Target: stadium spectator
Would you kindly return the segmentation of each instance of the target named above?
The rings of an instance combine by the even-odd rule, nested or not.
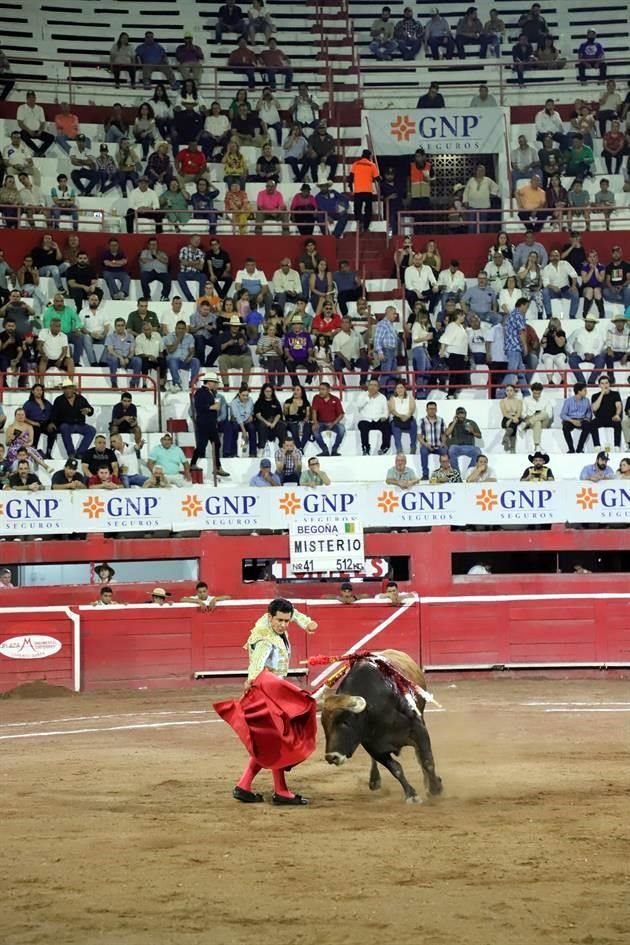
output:
[[[372,159],[372,152],[364,148],[360,158],[351,165],[349,177],[349,183],[352,188],[354,204],[354,215],[358,228],[364,232],[369,230],[372,219],[375,186],[380,179],[378,167]]]
[[[37,225],[35,215],[45,218],[47,217],[46,203],[42,193],[41,189],[34,184],[26,173],[20,173],[18,177],[20,185],[20,189],[18,193],[18,202],[28,225],[33,228]]]
[[[475,109],[489,107],[497,107],[497,103],[495,97],[489,93],[488,85],[483,81],[479,87],[477,95],[473,96],[468,107]]]
[[[535,67],[537,64],[537,59],[533,48],[528,39],[526,34],[521,33],[516,44],[512,47],[512,58],[513,64],[512,68],[516,74],[518,85],[522,87],[525,83],[525,70],[529,67]]]
[[[545,267],[548,262],[548,256],[547,251],[544,245],[534,239],[534,235],[532,231],[528,230],[525,234],[523,241],[517,245],[513,252],[512,258],[514,270],[517,274],[523,267],[526,267],[529,257],[532,252],[536,252],[540,266]]]
[[[526,37],[529,43],[538,46],[542,44],[549,31],[545,18],[541,14],[541,5],[538,3],[533,3],[529,10],[523,13],[520,17],[517,24],[519,29]]]
[[[205,260],[208,272],[208,277],[220,299],[224,299],[229,291],[233,281],[231,274],[232,268],[230,255],[222,248],[218,239],[212,238],[210,242],[210,247],[208,251],[205,255]]]
[[[624,458],[619,461],[619,466],[616,477],[618,479],[626,480],[630,479],[630,458]]]
[[[379,16],[374,20],[370,29],[371,42],[369,46],[370,50],[377,60],[392,60],[398,49],[398,44],[394,38],[394,24],[391,18],[391,8],[388,6],[384,6]]]
[[[588,382],[590,386],[596,383],[598,371],[602,369],[605,363],[604,340],[598,326],[599,320],[597,314],[590,313],[584,317],[583,325],[570,335],[568,342],[569,358],[569,366],[573,370],[577,382],[584,384],[586,379],[580,367],[581,363],[590,363],[594,366]]]
[[[279,487],[281,484],[280,478],[276,473],[272,472],[272,465],[270,459],[264,458],[260,460],[259,469],[256,475],[251,478],[249,483],[251,487]]]
[[[73,491],[77,489],[83,489],[87,488],[86,480],[78,470],[79,461],[74,456],[67,459],[62,469],[54,473],[51,480],[51,486],[52,490],[58,490]]]
[[[28,400],[23,405],[25,416],[33,431],[32,448],[37,449],[42,435],[46,435],[47,443],[46,451],[44,455],[44,459],[50,459],[52,450],[55,444],[57,434],[52,423],[53,405],[45,396],[43,384],[35,383],[31,389]]]
[[[139,258],[140,281],[143,296],[147,299],[151,299],[151,286],[153,282],[159,282],[162,288],[161,295],[161,301],[167,301],[170,295],[171,281],[169,274],[169,258],[166,252],[160,249],[156,238],[152,237],[148,240],[146,248],[141,251]]]
[[[119,470],[117,458],[114,449],[107,447],[106,437],[101,434],[97,434],[94,440],[94,445],[82,454],[81,459],[82,466],[81,469],[83,475],[89,482],[89,477],[95,475],[100,468],[104,467],[113,475],[117,477]]]
[[[284,163],[288,164],[291,168],[296,182],[302,181],[308,168],[307,151],[308,153],[308,143],[299,124],[293,124],[283,145],[284,159]]]
[[[258,449],[264,450],[268,442],[275,440],[279,443],[283,442],[286,434],[286,429],[283,419],[282,407],[271,384],[267,383],[262,386],[254,407],[254,412],[258,441]]]
[[[93,475],[89,476],[87,480],[88,488],[94,488],[110,490],[115,490],[123,488],[122,483],[118,477],[112,474],[108,468],[104,466],[100,466]]]
[[[630,359],[630,328],[623,314],[619,313],[612,316],[612,327],[608,328],[605,344],[605,365],[608,371],[611,383],[615,383],[613,371],[616,362],[625,367]]]
[[[139,175],[141,164],[139,156],[136,150],[131,146],[128,138],[122,137],[118,143],[116,156],[117,170],[117,180],[120,187],[123,198],[127,197],[127,183],[130,182],[135,189],[140,180]]]
[[[310,384],[317,367],[313,354],[313,341],[310,333],[304,330],[304,323],[302,315],[294,315],[289,325],[289,329],[284,338],[283,344],[285,359],[291,382],[296,387],[299,383],[297,372],[298,367],[304,367],[306,371],[306,384]]]
[[[138,386],[141,367],[141,359],[135,356],[135,339],[133,334],[126,329],[124,318],[116,318],[114,324],[114,331],[110,331],[105,340],[105,345],[102,362],[109,367],[112,389],[118,389],[117,372],[119,368],[125,369],[125,375],[132,374],[131,378],[126,377],[126,382],[133,388]]]
[[[345,428],[343,423],[344,415],[343,407],[340,399],[331,393],[330,384],[326,382],[320,382],[317,395],[312,400],[312,430],[314,438],[321,451],[319,456],[338,456],[341,443],[345,435]],[[334,439],[331,452],[330,453],[323,438],[324,431],[331,431],[334,435]]]
[[[550,134],[546,134],[543,139],[542,146],[538,151],[538,160],[542,184],[546,190],[549,186],[550,179],[554,176],[561,174],[561,164],[563,159],[559,148],[555,146],[555,142]]]
[[[293,386],[293,393],[285,402],[283,408],[283,414],[287,429],[299,449],[303,452],[311,437],[311,410],[307,396],[303,388],[298,384]]]
[[[604,48],[596,39],[597,35],[596,30],[587,30],[586,40],[579,45],[577,53],[578,63],[577,71],[579,80],[581,84],[586,84],[586,69],[597,69],[599,73],[600,82],[606,79],[607,71]]]
[[[37,104],[35,92],[27,90],[26,97],[26,102],[19,106],[17,110],[16,118],[22,140],[32,151],[35,157],[43,157],[55,140],[54,136],[45,130],[46,120],[43,108]]]
[[[591,404],[587,397],[587,390],[586,385],[577,382],[573,388],[573,396],[567,398],[563,403],[560,416],[562,423],[562,430],[569,453],[575,453],[576,450],[573,439],[574,430],[579,430],[579,435],[577,447],[577,453],[582,453],[587,439],[591,431],[592,417],[592,411]]]
[[[531,396],[523,398],[521,402],[521,415],[517,430],[522,436],[531,428],[535,451],[540,448],[542,430],[550,427],[553,420],[553,405],[551,401],[543,397],[543,385],[537,381],[531,385]]]
[[[127,32],[121,32],[118,38],[111,48],[109,54],[109,64],[110,70],[114,78],[115,88],[120,88],[120,76],[123,71],[127,72],[131,88],[135,88],[135,81],[137,68],[136,61],[136,55],[129,42],[129,36]]]
[[[597,482],[614,479],[616,475],[608,462],[609,458],[606,451],[599,451],[596,456],[594,464],[588,464],[582,468],[580,475],[580,481],[586,481]],[[594,445],[600,445],[594,441]]]
[[[118,101],[111,106],[111,112],[103,123],[105,135],[105,141],[111,143],[118,143],[121,138],[129,136],[129,126],[122,109],[122,106]]]
[[[4,51],[0,48],[0,84],[2,88],[0,92],[0,101],[6,99],[13,89],[15,85],[15,80],[12,78],[11,67],[9,60]]]
[[[604,140],[606,133],[606,127],[608,122],[620,118],[623,104],[623,100],[617,89],[615,79],[609,79],[606,83],[606,90],[600,98],[597,112],[597,116],[600,132],[600,137]]]
[[[195,603],[199,605],[200,610],[205,611],[209,611],[213,610],[218,602],[232,599],[227,595],[210,596],[208,589],[208,585],[202,581],[196,583],[194,595],[182,597],[180,601]]]
[[[237,395],[232,401],[229,407],[229,416],[225,425],[223,447],[224,457],[234,457],[238,455],[247,455],[251,458],[256,458],[256,427],[254,417],[254,405],[248,385],[242,383]]]
[[[544,108],[538,112],[535,117],[535,122],[536,136],[537,140],[542,142],[547,135],[551,135],[552,139],[559,144],[561,151],[565,151],[567,147],[567,136],[564,130],[564,124],[559,112],[555,109],[555,102],[553,98],[548,98],[545,102]]]
[[[481,58],[486,58],[488,41],[488,37],[484,32],[483,26],[477,15],[477,7],[471,6],[466,11],[465,15],[461,17],[456,27],[455,34],[455,43],[459,58],[463,60],[466,56],[465,47],[470,44],[479,45],[479,54]]]
[[[445,101],[443,96],[439,91],[439,84],[436,82],[431,82],[428,91],[419,97],[416,104],[416,108],[421,109],[436,109],[445,108]]]
[[[555,249],[551,251],[549,264],[543,268],[542,276],[543,282],[543,303],[546,316],[551,319],[552,311],[551,303],[554,298],[570,299],[570,308],[569,317],[572,319],[576,317],[579,301],[579,295],[577,285],[578,274],[571,264],[561,258],[559,250]]]
[[[622,163],[626,148],[626,137],[621,129],[621,125],[618,120],[612,119],[610,130],[604,133],[602,144],[602,153],[608,174],[619,174],[621,169]]]
[[[508,278],[515,275],[514,270],[511,262],[503,257],[501,253],[497,251],[493,255],[492,259],[487,263],[484,269],[487,276],[488,285],[494,292],[496,297],[500,293],[505,286]]]
[[[155,41],[153,31],[146,31],[144,35],[144,41],[136,47],[135,52],[136,59],[141,68],[143,85],[146,90],[150,88],[153,72],[159,72],[171,84],[171,88],[177,88],[174,72],[168,62],[168,58],[164,47]]]
[[[302,128],[307,127],[314,128],[318,125],[319,117],[320,107],[310,94],[306,83],[300,83],[298,86],[298,93],[293,102],[289,110],[292,121],[299,124]]]
[[[451,259],[448,268],[441,270],[437,278],[438,299],[443,307],[448,300],[452,300],[459,304],[466,290],[466,279],[464,274],[460,267],[459,259]]]
[[[72,457],[77,454],[82,455],[89,447],[96,433],[96,429],[86,423],[86,418],[93,415],[94,410],[85,397],[77,392],[75,383],[72,378],[67,378],[62,383],[62,394],[56,398],[53,404],[52,422],[55,428],[60,434],[68,456]],[[74,448],[72,437],[75,433],[81,435],[81,441],[78,449]]]
[[[201,237],[197,234],[192,234],[188,244],[180,248],[179,255],[180,270],[178,278],[178,284],[185,298],[189,301],[194,301],[188,286],[188,282],[195,282],[198,287],[198,295],[202,295],[205,285],[205,251],[200,247]]]
[[[479,427],[475,421],[468,418],[466,408],[458,407],[452,420],[445,429],[445,435],[448,446],[448,456],[452,465],[458,470],[460,456],[469,458],[470,464],[474,466],[481,451],[475,444],[475,439],[481,439],[482,435]]]
[[[565,162],[564,173],[568,176],[572,176],[577,179],[574,183],[573,188],[576,183],[581,183],[584,177],[592,175],[592,169],[594,162],[593,149],[584,143],[584,134],[578,133],[573,136],[572,147],[564,154]]]
[[[603,291],[604,299],[614,304],[622,305],[626,310],[630,305],[630,264],[624,260],[621,245],[614,245],[611,251],[611,261],[606,267],[605,285]]]
[[[97,182],[96,163],[86,136],[79,133],[69,151],[70,162],[74,169],[70,176],[73,183],[82,197],[90,194]]]
[[[594,196],[592,208],[592,213],[601,212],[604,217],[606,231],[610,229],[610,219],[616,205],[616,201],[614,193],[610,189],[610,181],[606,178],[600,179],[600,189]]]
[[[271,18],[264,5],[264,0],[253,0],[252,4],[248,12],[247,19],[245,23],[246,30],[249,41],[253,44],[257,33],[263,34],[267,43],[275,30],[275,26],[272,21]]]
[[[404,61],[410,61],[415,59],[422,45],[424,31],[421,23],[414,18],[413,8],[406,6],[403,11],[403,16],[394,27],[393,38],[397,46],[398,51]]]
[[[499,188],[493,179],[486,175],[484,164],[478,164],[472,177],[468,180],[463,193],[463,202],[468,211],[467,217],[469,222],[468,227],[469,232],[490,232],[494,227],[488,222],[491,217],[490,209],[492,205],[492,198],[499,196]]]
[[[497,482],[496,477],[493,470],[489,466],[488,457],[480,453],[474,466],[471,470],[466,478],[466,482]]]
[[[171,377],[171,392],[181,390],[180,375],[181,370],[189,371],[191,383],[199,372],[201,362],[194,356],[195,348],[193,336],[188,333],[186,323],[181,320],[176,323],[174,332],[168,334],[164,339],[164,345],[166,353],[166,365]],[[165,470],[167,476],[169,471]]]
[[[582,265],[580,273],[583,301],[583,318],[587,315],[595,301],[599,316],[602,320],[605,316],[603,298],[603,286],[606,274],[605,266],[599,260],[596,250],[590,250],[586,262]]]
[[[404,453],[399,453],[395,456],[394,465],[388,469],[385,481],[387,485],[395,486],[400,489],[407,489],[412,488],[420,482],[419,478],[413,469],[407,465],[407,460]]]
[[[78,230],[78,207],[76,199],[76,192],[68,186],[68,180],[67,175],[62,173],[57,176],[57,187],[52,187],[50,193],[52,205],[51,213],[52,223],[53,227],[58,228],[61,216],[70,216],[72,220],[72,225],[74,230]]]
[[[151,320],[146,320],[143,325],[143,331],[135,338],[135,353],[140,362],[140,373],[147,376],[153,370],[157,371],[161,391],[164,389],[166,374],[166,366],[164,350],[164,342],[159,331],[155,330]],[[146,380],[142,386],[146,387]]]
[[[262,67],[262,75],[263,81],[268,83],[272,92],[276,92],[276,76],[284,76],[284,90],[287,92],[291,91],[293,80],[293,71],[291,67],[291,61],[282,50],[278,48],[276,40],[272,37],[267,38],[267,48],[262,50],[259,54],[259,62]]]
[[[341,319],[341,328],[335,335],[331,344],[331,352],[333,363],[333,368],[338,374],[340,386],[345,387],[344,373],[354,371],[358,366],[361,372],[359,383],[362,388],[366,386],[369,363],[365,343],[359,333],[352,326],[352,322],[349,316],[345,315]]]
[[[49,326],[42,329],[37,337],[37,353],[39,357],[37,368],[38,378],[43,384],[45,373],[51,366],[59,370],[65,370],[71,380],[74,376],[75,364],[70,354],[69,340],[67,334],[61,331],[61,320],[58,315],[52,314],[48,322]]]
[[[122,250],[118,239],[112,237],[108,242],[108,248],[103,255],[102,259],[103,269],[102,277],[108,288],[112,299],[124,299],[128,297],[130,288],[131,280],[128,270],[128,263],[127,254]]]
[[[454,467],[448,455],[440,455],[437,468],[432,473],[429,480],[430,484],[462,483],[461,475],[458,469]],[[470,465],[475,466],[476,461]]]
[[[426,415],[418,423],[418,440],[422,473],[422,477],[425,481],[429,479],[428,460],[430,455],[435,454],[441,456],[447,453],[445,425],[443,419],[438,416],[436,401],[428,401],[426,405]]]
[[[133,401],[132,394],[128,392],[123,392],[120,401],[113,406],[111,420],[109,427],[111,435],[120,434],[133,434],[136,447],[138,449],[143,445],[142,432],[138,423],[137,408]]]
[[[297,270],[293,269],[291,265],[291,261],[289,257],[284,257],[280,262],[279,268],[274,272],[271,283],[271,293],[273,297],[273,302],[281,306],[283,312],[287,304],[294,304],[298,299],[302,297],[302,289],[300,275]]]
[[[333,137],[329,134],[325,121],[319,121],[315,129],[308,139],[308,149],[306,155],[306,162],[310,171],[313,183],[320,183],[320,170],[326,179],[331,181],[335,177],[338,165],[338,159],[335,153],[336,146]]]
[[[415,453],[417,446],[417,426],[415,418],[416,406],[416,401],[412,393],[408,391],[404,382],[400,380],[396,385],[393,395],[389,398],[388,407],[391,420],[391,430],[394,440],[396,453],[402,453],[402,433],[408,433],[410,444],[410,453]]]
[[[50,234],[46,234],[42,237],[41,243],[31,249],[31,256],[35,265],[39,271],[40,276],[52,278],[58,291],[62,289],[62,282],[59,267],[62,262],[63,258],[59,247]],[[0,262],[3,262],[2,257],[0,257]]]
[[[398,312],[394,306],[387,306],[384,315],[376,324],[373,341],[373,362],[380,372],[380,385],[384,388],[392,384],[396,373],[397,359],[400,341],[398,332],[393,323],[398,321]]]
[[[341,328],[341,316],[336,312],[332,301],[328,300],[324,302],[320,311],[314,318],[312,323],[311,330],[316,336],[323,336],[329,341],[334,337]]]
[[[281,223],[283,235],[289,235],[289,222],[286,204],[282,195],[278,189],[276,181],[272,179],[268,179],[263,190],[259,191],[256,200],[255,231],[257,235],[262,234],[264,223],[268,221],[277,221]]]
[[[226,329],[217,336],[216,348],[219,353],[217,361],[225,390],[229,390],[229,370],[235,370],[242,372],[242,383],[247,383],[252,369],[252,359],[248,344],[248,340],[243,324],[239,315],[235,313],[229,320],[229,324]]]
[[[280,479],[282,485],[289,483],[299,484],[302,470],[303,455],[301,451],[297,446],[291,434],[287,432],[283,440],[275,451],[275,455],[276,473]]]
[[[59,106],[60,111],[54,116],[55,131],[56,129],[55,141],[67,154],[70,153],[70,142],[74,142],[80,134],[80,126],[78,116],[70,111],[70,107],[68,102],[62,101]],[[87,137],[86,142],[89,148],[89,140]]]
[[[536,482],[545,481],[554,481],[554,474],[548,464],[550,459],[549,455],[536,449],[533,454],[528,455],[528,459],[531,465],[526,468],[520,478],[520,481],[532,481]]]
[[[150,188],[148,178],[140,177],[136,185],[132,190],[127,198],[126,225],[127,233],[133,233],[135,224],[139,218],[150,220],[155,226],[158,233],[162,231],[162,215],[159,211],[160,205],[159,198],[155,190]]]
[[[452,59],[455,49],[455,42],[449,25],[445,18],[440,15],[436,7],[432,8],[430,17],[425,27],[424,38],[434,60],[440,60],[440,48],[445,47],[445,59]]]
[[[175,58],[178,64],[178,69],[183,80],[192,79],[198,84],[201,82],[204,58],[203,50],[193,42],[193,35],[190,31],[184,32],[183,43],[179,44],[175,51]]]
[[[81,333],[84,353],[90,366],[95,366],[97,361],[94,344],[104,344],[104,340],[110,329],[110,323],[105,321],[105,312],[98,295],[90,293],[87,299],[87,305],[81,312],[82,323],[79,329]]]
[[[487,38],[488,47],[498,60],[501,55],[501,43],[505,36],[506,29],[504,21],[500,18],[496,9],[489,10],[489,17],[483,28]],[[493,100],[492,105],[496,107],[496,101]],[[484,100],[482,107],[486,104]]]
[[[316,457],[310,457],[307,464],[307,469],[303,469],[300,478],[300,485],[311,489],[323,486],[327,486],[331,484],[330,476],[321,468],[320,460]]]
[[[164,476],[169,483],[176,486],[183,486],[187,482],[191,482],[190,466],[181,448],[173,443],[172,435],[167,432],[161,436],[160,443],[151,450],[147,463],[150,472],[154,473],[156,466],[159,466]],[[149,481],[145,485],[149,488]]]
[[[38,491],[44,488],[37,475],[31,472],[29,464],[27,460],[20,460],[17,464],[17,471],[9,476],[8,483],[4,486],[4,490],[21,491]]]
[[[268,140],[262,147],[262,152],[256,163],[255,173],[251,179],[265,183],[270,179],[277,184],[280,178],[280,162],[273,152],[271,143]]]
[[[485,270],[481,270],[478,274],[476,285],[468,286],[461,299],[461,305],[465,314],[475,313],[482,321],[491,324],[495,324],[501,319],[497,311],[497,293],[489,284],[488,275]]]
[[[221,44],[224,33],[234,33],[242,35],[245,29],[245,20],[244,15],[241,9],[235,2],[235,0],[226,0],[226,3],[220,7],[217,16],[217,22],[214,28],[215,32],[215,39],[217,44]]]
[[[246,77],[249,89],[253,90],[256,84],[255,75],[256,67],[258,63],[258,56],[248,45],[248,41],[244,36],[240,36],[237,47],[230,53],[227,63],[228,67],[235,73]]]
[[[612,389],[609,378],[605,375],[599,375],[599,392],[591,395],[591,404],[593,415],[591,430],[592,441],[595,446],[600,446],[599,432],[600,428],[612,428],[615,448],[620,448],[621,444],[622,424],[622,401],[618,391]]]
[[[534,232],[540,232],[548,215],[544,208],[546,207],[546,192],[541,186],[541,177],[533,174],[528,183],[518,188],[516,192],[519,219],[524,222],[528,230]]]
[[[501,426],[504,431],[502,442],[503,448],[505,452],[512,453],[516,452],[516,437],[518,428],[521,421],[523,401],[517,397],[516,388],[511,384],[505,384],[504,397],[500,400]]]
[[[34,183],[39,185],[41,181],[41,176],[38,169],[34,163],[33,156],[27,149],[23,142],[19,131],[11,131],[10,143],[4,148],[4,163],[7,171],[11,172],[13,179],[17,175],[24,173],[33,178]]]
[[[411,264],[406,268],[404,276],[405,296],[408,304],[412,309],[418,301],[426,302],[431,310],[438,301],[439,286],[432,269],[424,263],[424,253],[414,253]]]
[[[17,228],[19,212],[18,208],[19,202],[19,193],[16,187],[15,178],[12,174],[6,174],[3,184],[0,188],[0,205],[2,217],[6,228]]]
[[[315,199],[318,210],[319,225],[322,233],[328,232],[327,223],[334,223],[333,235],[338,238],[342,237],[348,222],[348,200],[344,194],[334,189],[333,180],[326,179],[317,184],[319,191]]]
[[[464,326],[465,316],[463,310],[458,310],[452,314],[448,314],[446,327],[439,339],[440,345],[440,357],[446,360],[448,371],[448,398],[454,398],[461,387],[468,386],[470,381],[468,354],[468,335]]]
[[[377,455],[383,455],[389,451],[391,440],[390,412],[387,399],[379,390],[379,382],[375,379],[368,381],[366,394],[362,397],[357,406],[357,411],[359,418],[357,424],[360,436],[362,452],[364,456],[370,455],[370,447],[369,440],[370,432],[374,430],[380,433],[381,439],[381,445]]]

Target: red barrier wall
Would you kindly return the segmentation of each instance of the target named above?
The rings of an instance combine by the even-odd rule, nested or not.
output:
[[[37,651],[37,646],[33,639],[37,636],[49,637],[59,642],[61,646],[57,653],[39,658],[10,658],[0,649],[0,691],[5,691],[19,685],[37,680],[43,680],[50,684],[73,688],[73,624],[67,615],[47,612],[11,613],[4,612],[2,616],[0,635],[0,646],[15,638],[22,639],[12,651],[32,654]]]

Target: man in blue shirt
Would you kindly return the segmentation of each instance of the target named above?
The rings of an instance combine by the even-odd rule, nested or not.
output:
[[[582,453],[587,439],[591,432],[592,414],[591,404],[587,396],[587,386],[582,383],[576,383],[573,388],[574,396],[568,398],[564,401],[561,413],[562,429],[569,453]],[[576,451],[573,441],[573,432],[577,429],[580,433]]]
[[[523,389],[523,394],[527,393],[527,382],[523,370],[525,365],[524,360],[528,353],[528,348],[526,330],[526,313],[529,307],[529,300],[523,297],[518,300],[514,309],[508,316],[504,323],[504,349],[507,362],[508,373],[505,378],[505,384],[514,383],[513,374],[517,375],[518,383]]]
[[[594,464],[589,464],[583,467],[580,476],[580,480],[585,481],[598,482],[604,480],[610,480],[615,478],[615,473],[608,463],[608,454],[604,451],[600,451],[597,455]]]
[[[281,485],[280,477],[271,470],[271,461],[266,458],[261,459],[258,473],[250,479],[250,486],[255,487],[276,487]]]
[[[586,68],[597,68],[599,71],[599,77],[600,81],[605,81],[607,73],[603,46],[596,39],[597,34],[595,30],[589,29],[587,33],[586,41],[581,44],[578,49],[578,77],[582,85],[586,83],[585,72]]]
[[[328,231],[326,222],[323,216],[324,213],[330,221],[337,221],[332,234],[338,238],[342,237],[348,222],[348,212],[349,202],[345,195],[334,189],[332,180],[325,180],[317,184],[319,191],[315,198],[316,205],[321,212],[319,222],[321,232],[326,235]]]
[[[127,379],[130,387],[134,388],[138,386],[142,364],[140,357],[135,356],[135,339],[131,332],[127,331],[124,318],[116,318],[114,325],[114,332],[110,332],[105,339],[105,348],[102,359],[103,363],[109,367],[111,383],[114,390],[118,387],[117,378],[117,371],[120,367],[134,376]]]
[[[399,342],[399,335],[393,323],[398,320],[398,311],[392,306],[388,306],[381,320],[377,322],[374,332],[373,349],[378,368],[381,372],[380,383],[381,388],[385,387],[388,383],[393,384],[396,373]]]
[[[181,390],[180,375],[179,373],[181,369],[190,371],[190,382],[200,371],[200,360],[194,356],[195,348],[193,336],[187,332],[187,327],[185,322],[181,320],[176,323],[175,331],[168,334],[164,339],[167,368],[171,375],[172,383],[171,392]]]
[[[495,324],[501,321],[501,315],[496,311],[497,303],[497,293],[488,283],[488,274],[483,270],[478,273],[477,285],[468,287],[461,300],[461,304],[466,314],[475,313],[484,323]]]
[[[160,44],[155,42],[153,31],[146,31],[143,43],[137,46],[135,53],[138,62],[141,66],[144,89],[149,89],[153,72],[158,72],[164,75],[174,89],[178,88],[172,68],[168,64],[166,51]]]

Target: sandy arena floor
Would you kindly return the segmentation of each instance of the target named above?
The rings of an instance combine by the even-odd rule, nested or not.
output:
[[[433,685],[446,710],[426,716],[446,794],[436,802],[406,806],[400,787],[384,770],[381,793],[367,791],[368,760],[361,750],[342,770],[323,762],[323,741],[312,759],[291,774],[290,784],[313,799],[309,808],[279,810],[266,805],[244,806],[231,799],[230,791],[246,757],[234,734],[212,713],[208,692],[121,693],[0,701],[1,882],[0,943],[9,945],[423,945],[628,945],[630,934],[630,685],[626,682],[499,681]],[[416,787],[422,783],[413,752],[406,750],[401,761]],[[267,791],[271,781],[263,774],[259,785]]]

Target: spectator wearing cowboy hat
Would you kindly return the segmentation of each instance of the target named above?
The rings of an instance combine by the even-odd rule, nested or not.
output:
[[[525,469],[521,477],[521,481],[553,481],[554,477],[551,468],[547,465],[549,462],[549,455],[538,450],[527,456],[531,465]]]
[[[234,314],[230,317],[228,328],[219,334],[217,342],[218,358],[218,365],[225,391],[229,390],[229,370],[234,369],[242,372],[241,383],[247,383],[252,369],[252,358],[244,326],[238,314]]]
[[[212,442],[213,456],[213,470],[216,475],[222,477],[230,476],[221,466],[220,443],[218,428],[218,414],[221,406],[217,394],[219,382],[219,377],[214,371],[209,371],[200,376],[201,384],[195,393],[193,398],[194,406],[195,448],[191,461],[191,468],[197,468],[197,464],[200,458],[205,458],[208,444]]]
[[[152,605],[163,606],[171,603],[166,599],[172,595],[162,587],[155,587],[151,593],[151,598],[150,602]]]
[[[111,584],[115,576],[115,569],[106,563],[95,565],[94,572],[98,584],[107,585]]]
[[[304,321],[302,315],[296,313],[291,319],[289,330],[283,339],[284,354],[293,387],[301,385],[297,373],[297,368],[303,366],[306,370],[306,383],[309,384],[318,368],[313,356],[313,341],[310,333],[304,330]]]

